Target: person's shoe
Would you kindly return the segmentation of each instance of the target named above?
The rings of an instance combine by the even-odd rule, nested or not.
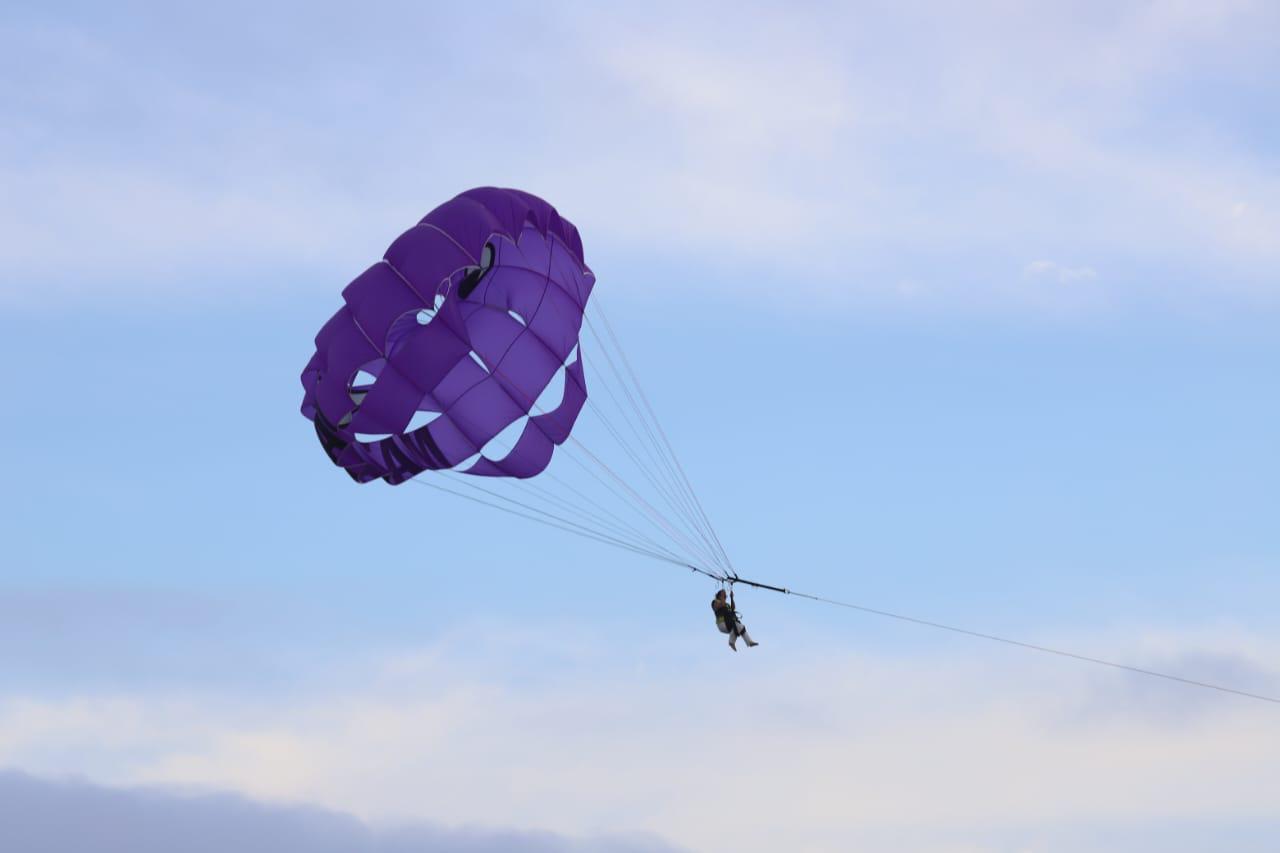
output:
[[[730,648],[736,652],[737,648],[735,642],[732,640],[730,640],[729,643]]]
[[[750,647],[754,647],[760,644],[757,641],[747,640],[747,646]]]

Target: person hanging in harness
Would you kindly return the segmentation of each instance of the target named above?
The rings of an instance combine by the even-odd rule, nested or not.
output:
[[[729,635],[728,645],[737,652],[736,640],[740,637],[745,640],[748,647],[753,647],[759,644],[752,640],[743,624],[739,621],[734,602],[732,588],[730,588],[726,601],[726,593],[724,588],[717,592],[711,604],[715,616],[717,629],[721,632]]]

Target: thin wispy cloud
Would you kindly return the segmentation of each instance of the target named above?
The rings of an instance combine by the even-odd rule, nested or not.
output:
[[[308,28],[295,39],[274,39],[271,62],[257,41],[283,22],[274,16],[234,29],[206,20],[211,50],[183,54],[160,46],[171,35],[191,36],[189,22],[162,16],[137,35],[95,20],[20,18],[6,29],[12,63],[28,71],[3,93],[14,127],[0,146],[7,213],[0,245],[7,301],[39,302],[115,292],[277,288],[329,269],[359,270],[395,234],[436,202],[473,183],[518,184],[546,194],[583,226],[600,258],[646,256],[690,271],[678,287],[722,287],[758,296],[781,282],[835,303],[857,299],[973,310],[1007,301],[1022,258],[1069,256],[1121,261],[1105,288],[1151,297],[1145,281],[1180,270],[1179,286],[1219,299],[1266,299],[1280,253],[1280,184],[1274,177],[1276,153],[1247,126],[1252,86],[1274,63],[1257,34],[1276,22],[1268,6],[1241,2],[1197,10],[1185,5],[1079,9],[1073,4],[1042,6],[1033,16],[994,3],[951,13],[907,6],[725,16],[725,10],[550,10],[546,16],[500,15],[485,29],[486,52],[459,50],[475,23],[468,18],[406,9],[391,33],[374,20]],[[1211,113],[1170,96],[1175,86],[1240,88],[1240,97]],[[539,70],[536,81],[513,87],[486,56]],[[215,74],[214,62],[240,47],[247,56],[243,73]],[[906,40],[911,56],[884,47]]]
[[[1097,272],[1092,267],[1084,266],[1067,266],[1048,260],[1035,260],[1025,266],[1025,273],[1029,276],[1039,278],[1046,278],[1063,283],[1092,280],[1097,278]]]

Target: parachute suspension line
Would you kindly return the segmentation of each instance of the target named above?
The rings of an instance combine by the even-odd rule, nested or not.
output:
[[[609,341],[597,332],[588,314],[584,313],[584,321],[596,340],[610,370],[631,406],[629,413],[606,382],[602,386],[635,436],[639,445],[663,477],[670,494],[676,497],[675,502],[668,496],[668,503],[687,526],[697,531],[697,535],[715,552],[716,548],[700,525],[691,505],[674,474],[674,470],[665,456],[626,381],[609,350]],[[635,425],[638,420],[649,440],[646,442]],[[603,412],[593,405],[593,409],[603,417]],[[644,468],[637,458],[637,467]],[[615,436],[619,443],[623,443],[620,437]]]
[[[633,449],[629,446],[604,414],[589,398],[587,403],[599,414],[601,423],[657,492],[676,515],[676,520],[682,522],[684,532],[703,540],[709,547],[708,555],[712,557],[716,556],[714,549],[709,546],[700,530],[693,528],[689,525],[688,518],[672,499],[671,494],[658,483],[651,472],[647,470]]]
[[[719,563],[721,568],[727,571],[729,567],[720,558],[716,547],[698,522],[697,517],[674,477],[670,465],[644,441],[634,423],[639,419],[644,426],[644,419],[626,385],[626,381],[618,370],[609,351],[607,342],[596,332],[588,317],[584,315],[587,325],[599,344],[601,353],[618,383],[633,404],[630,414],[618,399],[608,383],[600,383],[636,439],[640,448],[651,461],[655,473],[651,473],[633,450],[613,426],[604,411],[589,397],[587,403],[600,418],[601,422],[666,502],[686,529],[702,541],[716,558],[713,562]],[[650,430],[646,429],[653,446],[657,447]],[[657,482],[656,474],[665,481],[665,488]]]
[[[697,494],[653,408],[616,334],[600,299],[596,298],[593,302],[611,342],[617,350],[627,374],[630,378],[643,405],[644,411],[652,419],[653,427],[661,438],[667,452],[666,456],[669,466],[674,467],[674,473],[678,482],[682,482],[692,504],[720,554],[725,564],[731,571],[732,563],[717,534]],[[584,318],[590,327],[590,319],[584,311]],[[647,426],[648,421],[642,417],[641,422]]]
[[[623,532],[652,547],[656,550],[665,550],[664,547],[655,542],[646,534],[602,506],[596,507],[604,514],[615,521],[611,522],[570,500],[556,495],[545,489],[539,489],[536,484],[523,480],[515,480],[511,482],[512,487],[523,488],[540,497],[545,501],[576,510],[584,517],[593,521],[606,529],[619,533]],[[585,501],[591,500],[570,484],[555,477],[548,472],[544,472],[544,476],[552,477],[566,489],[576,494]]]
[[[1217,691],[1275,704],[1280,704],[1280,698],[1250,692],[1218,684],[1191,679],[1167,673],[987,633],[807,593],[744,579],[734,575],[725,580],[731,585],[736,583],[852,610],[1025,649],[1175,682],[1190,686]]]
[[[681,480],[684,484],[706,528],[714,539],[725,562],[732,572],[732,563],[709,518],[666,433],[656,415],[622,346],[604,309],[602,302],[597,301],[596,308],[610,337],[618,351],[628,374],[634,384],[642,402],[662,440]]]
[[[608,338],[600,334],[591,321],[589,314],[584,314],[584,320],[601,345],[611,369],[618,378],[621,387],[631,405],[635,418],[642,426],[671,480],[677,484],[679,494],[683,495],[688,517],[702,533],[702,537],[714,551],[718,551],[726,571],[731,571],[731,564],[704,514],[697,511],[698,503],[687,477],[681,478],[679,463],[669,442],[660,443],[655,432],[661,430],[661,426],[643,391],[617,336],[613,331],[601,301],[595,299],[595,308],[609,334]],[[630,379],[630,385],[609,354],[609,343],[616,349]],[[637,400],[638,396],[646,404],[643,410]],[[635,395],[631,390],[631,385],[635,385]]]
[[[588,530],[570,522],[556,523],[562,520],[534,508],[527,507],[531,510],[554,520],[549,520],[508,508],[494,502],[475,497],[430,481],[417,478],[408,481],[510,514],[576,535],[671,564],[689,568],[688,563],[663,554],[636,546],[594,531]],[[512,504],[521,505],[518,501],[503,498]]]
[[[527,505],[470,481],[467,475],[454,472],[441,472],[449,474],[448,480],[478,491],[493,495],[501,500],[517,504],[575,526],[590,530],[594,533],[625,542],[638,548],[643,548],[646,552],[661,553],[672,559],[681,559],[678,555],[628,525],[624,527],[610,522],[570,502],[549,493],[539,493],[532,490],[531,484],[515,481],[507,484],[514,488],[524,488],[532,499],[543,501],[555,508],[560,515]],[[493,483],[496,488],[500,483]]]
[[[636,438],[639,446],[663,476],[671,495],[676,497],[681,506],[677,509],[672,502],[672,508],[697,528],[697,520],[674,475],[672,468],[665,458],[632,395],[626,381],[611,355],[608,341],[597,332],[588,314],[584,312],[584,321],[597,342],[608,367],[631,404],[630,412],[623,406],[608,383],[602,383],[603,388]],[[588,402],[603,419],[607,420],[602,410],[590,398]],[[640,421],[649,439],[647,443],[636,426],[635,421]],[[698,527],[699,535],[706,541],[706,534]],[[615,436],[622,445],[621,437]],[[636,459],[637,467],[642,467]]]
[[[592,525],[621,539],[629,539],[635,544],[642,544],[648,548],[670,554],[668,550],[651,539],[645,534],[619,517],[597,501],[596,509],[612,518],[616,524],[604,519],[591,510],[564,496],[557,495],[529,480],[500,478],[491,482],[495,488],[503,484],[530,494],[534,498],[556,506],[561,511],[570,513],[586,526]],[[549,478],[580,497],[588,505],[592,500],[573,486],[548,470],[540,476]],[[471,487],[475,486],[466,475],[451,471],[441,471],[442,474],[455,474],[458,482]],[[510,453],[512,448],[501,442],[494,442],[502,449]]]
[[[585,454],[593,463],[604,471],[634,498],[649,516],[651,520],[664,530],[673,540],[692,555],[700,555],[700,549],[666,519],[664,515],[638,493],[622,478],[587,448],[577,437],[570,433],[568,439]],[[528,395],[521,394],[528,400],[529,410],[541,414],[546,414],[534,399],[528,399]],[[514,389],[518,389],[518,385],[498,369],[495,374],[505,377]],[[587,467],[572,454],[567,455],[583,468]],[[706,560],[705,556],[696,556],[700,560]],[[560,448],[568,448],[567,443]]]
[[[601,460],[594,454],[578,439],[570,433],[569,440],[587,456],[590,460],[607,474],[637,501],[656,520],[664,527],[673,538],[682,543],[693,554],[700,554],[700,548],[671,525],[659,511],[634,489],[609,466]]]
[[[706,561],[707,557],[700,554],[700,549],[693,548],[693,544],[671,526],[670,522],[656,509],[641,498],[619,477],[615,474],[578,441],[574,439],[575,443],[599,467],[603,469],[625,488],[637,497],[636,501],[631,500],[594,469],[569,445],[561,445],[560,449],[569,460],[582,469],[591,477],[626,506],[639,514],[645,520],[674,543],[678,549],[687,550],[693,559]],[[602,511],[609,512],[602,507]]]
[[[675,551],[654,541],[645,534],[620,520],[627,530],[620,530],[617,525],[607,525],[580,508],[575,507],[577,516],[570,518],[532,506],[500,493],[495,489],[502,484],[533,489],[533,484],[525,481],[500,479],[489,481],[494,488],[487,488],[474,482],[475,478],[457,471],[444,470],[434,473],[447,476],[448,481],[556,520],[562,525],[567,525],[587,531],[599,538],[622,542],[646,554],[663,556],[682,565],[689,563],[689,558],[679,553],[679,542]],[[566,498],[554,498],[548,493],[542,496],[534,495],[534,499],[540,499],[552,504],[556,500],[567,504]],[[592,476],[599,477],[579,460],[574,459],[575,463],[581,466]],[[574,493],[581,494],[569,484],[556,478]],[[414,482],[426,482],[416,477]],[[609,487],[608,482],[601,481],[604,486]],[[490,501],[478,499],[492,506]],[[551,472],[543,472],[549,477]]]

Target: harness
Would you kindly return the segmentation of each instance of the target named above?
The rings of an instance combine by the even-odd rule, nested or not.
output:
[[[730,633],[740,624],[740,615],[729,601],[722,602],[717,598],[713,598],[712,607],[715,614],[717,628],[722,633]]]

